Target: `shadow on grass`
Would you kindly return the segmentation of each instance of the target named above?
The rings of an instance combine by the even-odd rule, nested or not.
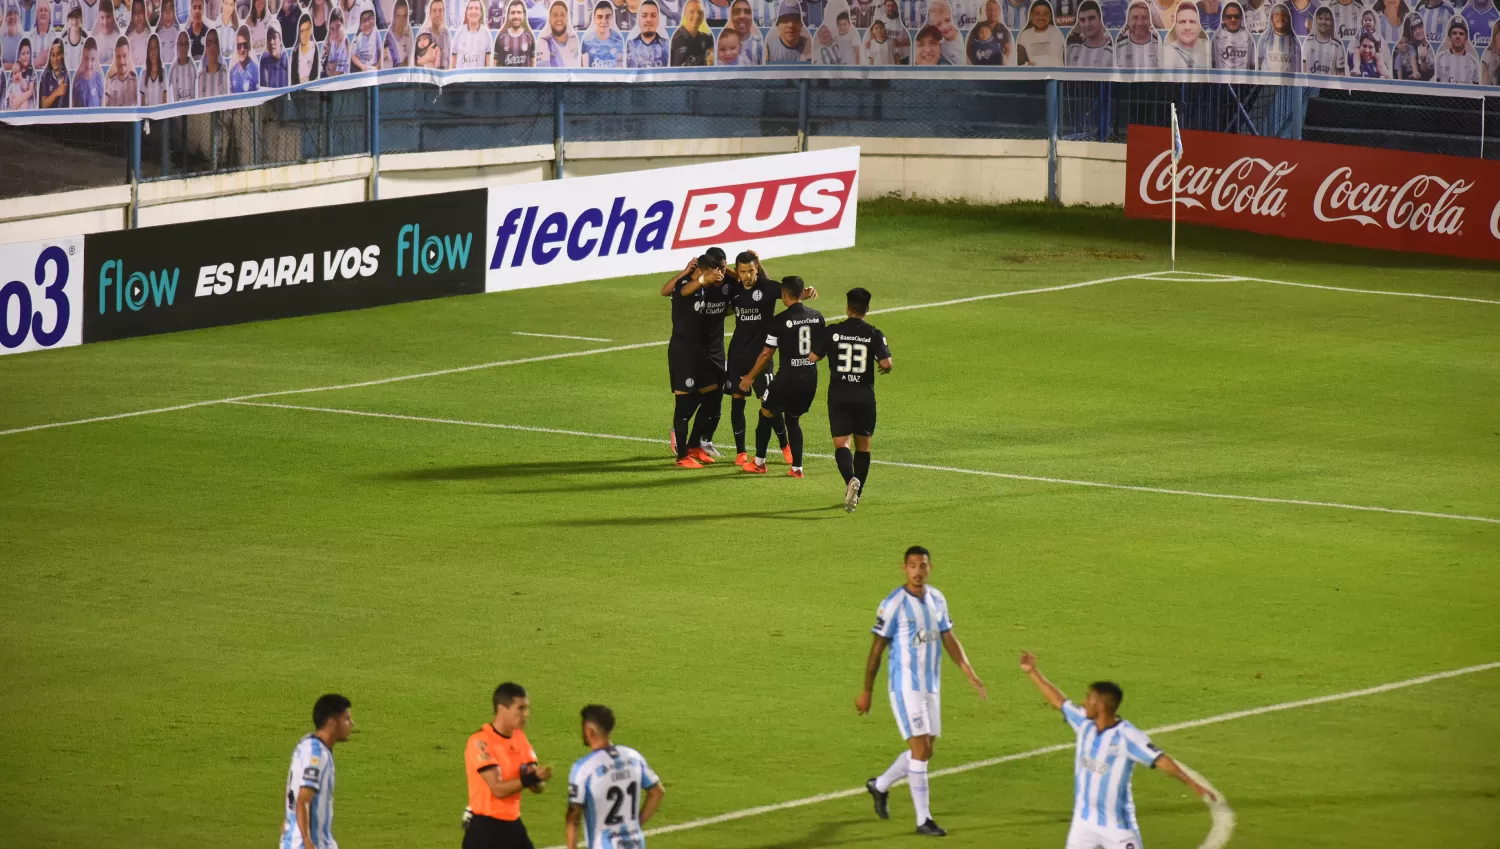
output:
[[[914,225],[929,227],[934,219],[946,222],[950,233],[1031,233],[1040,237],[1034,249],[1010,250],[976,244],[985,264],[1099,260],[1166,260],[1169,229],[1168,222],[1126,218],[1121,207],[1055,207],[1033,202],[998,205],[983,205],[957,201],[882,199],[860,202],[861,229],[901,228],[902,218],[912,219]],[[1190,252],[1195,265],[1213,255],[1232,265],[1234,258],[1247,258],[1261,265],[1271,258],[1289,262],[1360,267],[1496,271],[1495,263],[1391,250],[1376,250],[1254,234],[1198,225],[1178,224],[1178,253]]]
[[[378,476],[384,479],[406,481],[462,481],[631,472],[675,471],[669,456],[664,453],[630,457],[606,459],[583,458],[565,461],[521,462],[445,467],[430,467],[393,472]]]
[[[800,521],[821,521],[838,518],[843,512],[843,504],[839,503],[825,507],[811,507],[781,510],[771,510],[737,513],[716,512],[688,513],[658,516],[582,517],[564,518],[535,523],[539,526],[568,527],[618,527],[648,525],[674,525],[713,521],[753,519],[786,519]]]

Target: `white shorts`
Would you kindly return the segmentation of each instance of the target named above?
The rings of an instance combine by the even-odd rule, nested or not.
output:
[[[928,693],[910,690],[891,690],[890,697],[892,710],[903,739],[909,739],[915,736],[929,735],[933,737],[941,737],[940,700],[940,693]]]
[[[1127,829],[1105,828],[1082,820],[1074,819],[1069,831],[1065,849],[1143,849],[1139,832]]]

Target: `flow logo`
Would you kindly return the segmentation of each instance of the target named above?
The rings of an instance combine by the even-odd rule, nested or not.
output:
[[[467,268],[473,239],[472,231],[460,235],[442,236],[432,235],[423,240],[420,224],[407,224],[400,229],[397,241],[396,274],[398,278],[407,274],[416,275],[421,273],[436,274],[446,266],[447,271],[451,272]]]
[[[126,272],[124,261],[120,259],[112,259],[103,263],[98,274],[98,310],[101,315],[108,313],[112,304],[114,312],[119,313],[127,309],[137,313],[149,303],[155,307],[170,306],[174,303],[179,277],[179,268]]]

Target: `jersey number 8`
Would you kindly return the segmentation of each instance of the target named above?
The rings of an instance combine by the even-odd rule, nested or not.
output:
[[[868,361],[868,346],[864,344],[854,344],[841,341],[838,345],[838,356],[836,370],[841,373],[850,373],[863,374],[867,371]]]
[[[812,328],[808,325],[798,326],[797,335],[798,352],[800,356],[805,357],[810,356],[812,345]]]

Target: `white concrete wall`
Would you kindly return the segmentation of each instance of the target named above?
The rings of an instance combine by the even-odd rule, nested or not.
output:
[[[892,196],[994,203],[1047,198],[1047,141],[914,138],[811,137],[809,148],[861,147],[861,198]],[[139,185],[139,227],[366,200],[372,192],[372,158],[358,156]],[[550,144],[514,148],[388,155],[380,158],[379,197],[390,198],[500,185],[537,182],[553,178],[554,150]],[[571,142],[564,145],[564,176],[586,176],[793,152],[797,142],[790,136],[621,142]],[[122,229],[127,226],[131,192],[129,185],[10,200],[0,205],[0,244]],[[1066,141],[1059,143],[1058,195],[1063,204],[1123,204],[1125,145]]]

